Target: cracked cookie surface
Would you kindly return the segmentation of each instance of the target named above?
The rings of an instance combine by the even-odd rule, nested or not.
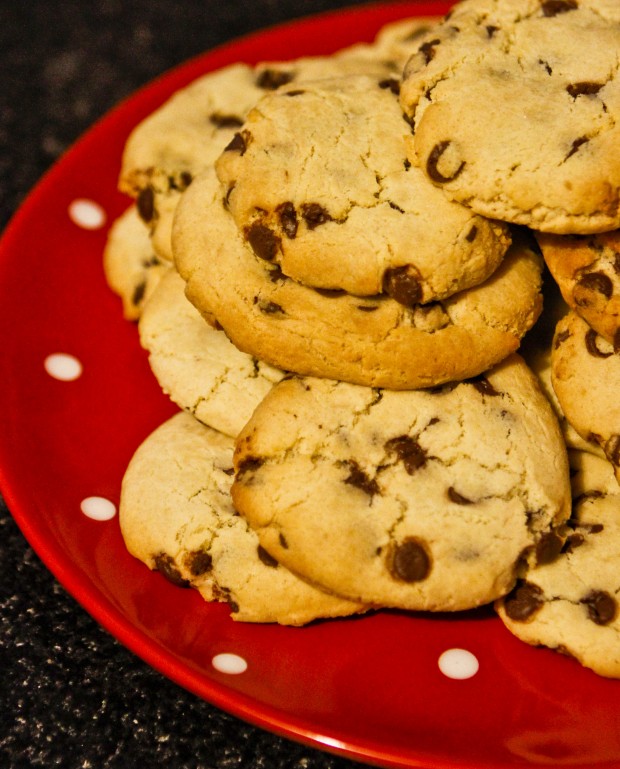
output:
[[[484,215],[555,233],[588,233],[616,229],[620,224],[620,158],[616,149],[620,140],[620,79],[617,52],[620,45],[620,5],[606,0],[465,0],[455,6],[444,22],[429,33],[406,65],[400,100],[414,127],[413,146],[416,159],[429,177],[450,196]]]
[[[537,319],[541,308],[540,281],[541,259],[518,238],[494,274],[485,283],[437,303],[407,307],[388,296],[363,298],[340,292],[323,292],[295,282],[254,255],[223,204],[221,187],[212,169],[193,182],[179,205],[173,234],[176,266],[187,284],[186,295],[202,314],[218,321],[236,347],[283,370],[396,389],[424,387],[477,375],[517,349],[521,338]]]
[[[538,233],[537,238],[545,262],[558,285],[567,304],[597,332],[620,350],[620,231],[616,231],[581,237],[573,237]]]
[[[156,253],[171,259],[170,234],[174,212],[180,196],[194,177],[212,164],[243,123],[249,111],[260,97],[284,84],[307,78],[318,78],[346,72],[368,72],[382,78],[401,74],[396,65],[372,46],[361,44],[328,57],[305,57],[291,62],[266,62],[251,66],[240,63],[232,64],[204,75],[179,90],[167,101],[143,120],[131,133],[124,148],[119,184],[120,189],[137,199],[138,209],[151,234]]]
[[[280,266],[284,274],[306,285],[327,289],[338,289],[362,296],[387,294],[406,304],[426,303],[482,283],[500,264],[511,240],[507,225],[489,220],[450,200],[407,160],[406,136],[410,131],[398,103],[396,79],[361,76],[350,76],[291,84],[263,97],[253,108],[234,139],[216,162],[216,171],[224,188],[226,203],[241,232],[258,257]]]
[[[284,376],[283,372],[237,349],[220,330],[212,327],[186,298],[184,292],[185,283],[172,267],[163,277],[145,307],[138,325],[141,344],[148,352],[151,369],[163,390],[175,403],[205,424],[234,438],[250,417],[252,412],[274,383]]]
[[[322,617],[345,616],[363,611],[364,607],[322,592],[294,576],[261,549],[257,538],[233,507],[229,492],[231,482],[233,440],[203,425],[182,411],[157,428],[136,451],[127,469],[122,483],[119,516],[122,534],[128,551],[152,569],[157,569],[175,585],[197,588],[206,601],[228,601],[233,619],[250,622],[273,622],[296,625],[303,624]]]
[[[579,316],[571,310],[557,325],[552,350],[552,384],[563,413],[574,428],[584,439],[598,444],[614,467],[620,481],[620,409],[618,405],[617,394],[620,388],[620,352],[598,334]]]
[[[620,571],[617,566],[620,541],[620,494],[609,464],[593,455],[581,452],[571,452],[573,495],[573,510],[568,527],[569,532],[561,553],[555,561],[530,570],[511,594],[496,603],[497,612],[509,630],[517,637],[529,644],[549,647],[576,658],[580,663],[601,675],[616,678],[620,677]]]
[[[558,424],[530,369],[515,354],[485,376],[452,386],[423,391],[388,391],[311,378],[285,379],[270,391],[236,441],[233,503],[256,531],[263,547],[282,563],[314,583],[358,601],[416,610],[458,610],[484,604],[510,591],[524,562],[546,560],[556,552],[562,541],[555,531],[570,514],[570,493],[566,453]]]

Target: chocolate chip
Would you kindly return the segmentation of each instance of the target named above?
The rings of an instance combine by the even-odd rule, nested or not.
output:
[[[402,208],[392,201],[388,201],[390,207],[395,210],[399,212],[404,214],[406,212]]]
[[[379,82],[379,88],[386,90],[390,90],[394,94],[399,96],[400,90],[400,82],[398,79],[390,77],[384,79]]]
[[[603,84],[586,81],[574,83],[570,84],[566,87],[566,89],[570,96],[574,98],[581,95],[594,95],[598,93],[603,86]]]
[[[613,349],[615,354],[618,354],[620,351],[620,328],[619,328],[614,332],[613,341]]]
[[[318,226],[323,224],[333,219],[327,211],[327,210],[317,203],[304,203],[301,208],[302,217],[311,231]]]
[[[450,500],[456,504],[462,505],[466,505],[473,504],[473,501],[467,498],[459,493],[451,485],[448,489],[447,494]]]
[[[593,590],[581,601],[586,605],[589,619],[598,625],[603,626],[609,624],[615,619],[617,611],[617,602],[607,591]]]
[[[179,174],[179,178],[177,183],[177,187],[180,191],[184,191],[189,187],[193,180],[193,176],[191,172],[187,171],[183,171]]]
[[[427,64],[434,58],[435,54],[435,49],[441,42],[439,38],[435,38],[422,44],[419,48],[419,52],[423,54],[425,60],[425,64]]]
[[[555,560],[562,550],[564,540],[556,532],[549,532],[544,534],[539,540],[536,546],[536,560],[538,565],[551,563]]]
[[[415,265],[403,265],[401,266],[387,269],[383,275],[382,287],[384,292],[401,304],[411,307],[420,302],[422,298],[423,294],[421,283],[421,276]]]
[[[251,139],[251,135],[249,131],[242,131],[240,132],[236,132],[230,142],[224,149],[225,152],[231,152],[233,151],[238,152],[242,156],[244,155]]]
[[[567,155],[566,154],[565,160],[569,159],[572,156],[577,152],[580,147],[588,142],[590,138],[583,136],[574,140],[571,146],[571,148]]]
[[[589,328],[585,335],[585,343],[588,353],[594,357],[603,358],[609,358],[613,353],[609,352],[605,353],[600,350],[597,345],[597,340],[598,336],[596,331]]]
[[[264,69],[259,75],[256,80],[256,86],[265,90],[275,90],[281,86],[291,82],[294,78],[294,73],[272,69]]]
[[[244,229],[244,235],[256,255],[260,258],[266,261],[274,261],[281,244],[281,240],[270,228],[258,220]]]
[[[285,234],[289,239],[293,239],[296,237],[298,226],[297,214],[294,206],[292,202],[288,201],[277,206],[275,210],[282,228]]]
[[[136,202],[138,214],[143,221],[148,224],[154,219],[156,213],[155,206],[155,197],[153,188],[151,186],[147,186],[139,192]]]
[[[401,542],[393,545],[388,554],[388,569],[394,579],[406,582],[417,582],[427,578],[431,570],[431,559],[426,544],[420,539],[413,537],[408,537]]]
[[[403,163],[403,164],[405,171],[408,171],[411,167],[411,162],[407,159],[405,159]]]
[[[499,396],[501,393],[495,389],[486,377],[480,375],[480,376],[468,379],[466,383],[470,384],[480,393],[492,397]]]
[[[571,334],[569,330],[564,330],[556,335],[554,345],[554,349],[558,349],[561,344],[570,338]]]
[[[146,280],[144,280],[135,285],[132,295],[131,299],[133,306],[138,306],[143,299],[145,294],[146,288]]]
[[[154,558],[154,564],[156,569],[170,582],[176,586],[181,587],[189,587],[190,585],[188,581],[184,579],[176,566],[173,558],[169,555],[165,553],[159,553]]]
[[[197,577],[209,572],[212,567],[212,556],[207,552],[203,550],[200,550],[188,553],[184,560],[185,565],[193,576]]]
[[[567,12],[578,8],[578,3],[574,0],[546,0],[540,4],[545,17],[552,17],[561,13]]]
[[[562,548],[561,553],[571,553],[585,542],[585,537],[580,533],[577,532],[568,536]]]
[[[465,238],[470,243],[474,241],[477,235],[478,231],[478,229],[476,225],[472,225],[468,233]]]
[[[305,93],[306,93],[306,91],[302,89],[293,89],[295,90],[290,90],[285,92],[284,95],[289,97],[293,97],[301,95]]]
[[[487,25],[486,28],[487,35],[490,40],[500,28],[498,26],[492,25]]]
[[[402,461],[408,474],[412,475],[415,471],[424,466],[427,462],[427,456],[425,451],[415,439],[407,435],[403,435],[390,439],[385,444],[385,449],[390,453],[395,453],[400,461]]]
[[[269,567],[274,568],[278,567],[278,561],[272,556],[260,545],[257,545],[257,554],[260,561],[265,565]]]
[[[442,184],[452,181],[457,178],[465,166],[465,161],[462,161],[456,170],[449,176],[443,175],[438,169],[438,165],[443,155],[452,143],[449,139],[440,142],[434,146],[429,155],[426,164],[426,171],[429,178],[435,182]]]
[[[240,117],[233,115],[227,115],[218,113],[214,113],[209,116],[209,122],[218,128],[235,128],[243,126],[243,121]]]
[[[507,616],[512,620],[521,622],[527,620],[539,610],[544,602],[541,588],[531,583],[525,581],[518,584],[515,588],[504,600],[504,606]]]
[[[238,468],[236,477],[238,481],[247,473],[252,473],[259,469],[264,463],[264,458],[252,456],[248,456],[242,460]]]
[[[288,549],[289,547],[288,543],[286,539],[282,533],[280,533],[279,536],[279,542],[280,546],[284,549]]]
[[[604,450],[607,458],[615,467],[620,467],[620,435],[614,434],[605,442]]]
[[[261,312],[268,315],[281,314],[286,314],[283,307],[279,304],[272,301],[264,302],[259,301],[258,306]]]
[[[349,474],[345,480],[345,483],[359,488],[371,497],[379,492],[379,487],[377,482],[375,479],[371,479],[354,460],[352,460],[346,463],[349,469]]]
[[[538,61],[545,69],[547,73],[547,74],[551,75],[552,73],[552,69],[549,63],[543,59],[539,59]]]
[[[370,313],[370,312],[374,312],[379,309],[378,305],[357,305],[357,309],[363,312]]]
[[[589,290],[594,291],[603,295],[608,299],[613,295],[613,284],[611,279],[605,273],[596,271],[582,274],[577,281],[577,285]]]

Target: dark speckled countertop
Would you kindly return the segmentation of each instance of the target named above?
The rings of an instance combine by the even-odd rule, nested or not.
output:
[[[0,767],[116,768],[146,766],[217,769],[265,767],[271,769],[346,769],[355,763],[303,746],[245,724],[183,690],[146,665],[112,638],[66,593],[29,547],[4,504],[0,506]],[[217,0],[97,0],[3,0],[0,4],[0,227],[4,227],[17,207],[46,170],[94,121],[134,90],[181,61],[239,35],[289,19],[351,4],[350,0]]]

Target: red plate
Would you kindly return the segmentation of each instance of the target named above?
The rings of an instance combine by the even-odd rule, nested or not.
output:
[[[122,474],[136,446],[174,410],[153,379],[134,327],[122,319],[119,300],[106,288],[101,257],[108,226],[129,202],[115,191],[122,147],[131,128],[175,90],[204,72],[238,60],[253,62],[329,52],[356,41],[371,39],[380,25],[401,16],[439,14],[448,10],[445,1],[365,6],[308,19],[252,35],[199,57],[143,89],[100,122],[42,180],[9,226],[0,247],[0,338],[5,362],[0,383],[0,479],[2,491],[21,529],[50,570],[96,619],[129,648],[171,679],[225,710],[271,731],[351,757],[394,767],[504,767],[521,766],[620,767],[620,683],[599,678],[575,662],[550,651],[528,647],[511,636],[489,609],[456,616],[434,616],[387,612],[351,620],[325,622],[301,629],[234,624],[225,606],[204,604],[196,593],[177,589],[130,557],[123,547],[116,517],[95,521],[82,512],[82,500],[98,496],[117,505]],[[82,375],[68,382],[56,378],[48,356],[57,354],[80,363]],[[74,201],[95,203],[82,209],[81,227],[71,217]],[[231,673],[230,661],[246,663],[244,672]],[[463,661],[467,678],[455,678]]]

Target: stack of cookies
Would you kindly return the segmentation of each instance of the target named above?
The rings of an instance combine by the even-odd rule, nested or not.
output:
[[[620,508],[620,426],[610,395],[620,345],[614,295],[620,264],[614,230],[620,227],[620,135],[614,119],[620,94],[615,76],[620,40],[620,13],[603,0],[463,0],[444,20],[407,20],[381,30],[375,41],[324,57],[250,66],[235,65],[205,76],[179,93],[135,129],[126,146],[120,184],[136,201],[112,229],[104,258],[109,285],[122,297],[125,316],[136,322],[156,380],[182,411],[154,432],[135,453],[123,481],[119,518],[128,550],[177,584],[196,587],[207,600],[226,600],[236,620],[296,624],[387,608],[453,612],[493,603],[506,626],[525,641],[561,649],[603,675],[620,677],[620,554],[617,543]],[[588,55],[574,59],[575,40]]]

